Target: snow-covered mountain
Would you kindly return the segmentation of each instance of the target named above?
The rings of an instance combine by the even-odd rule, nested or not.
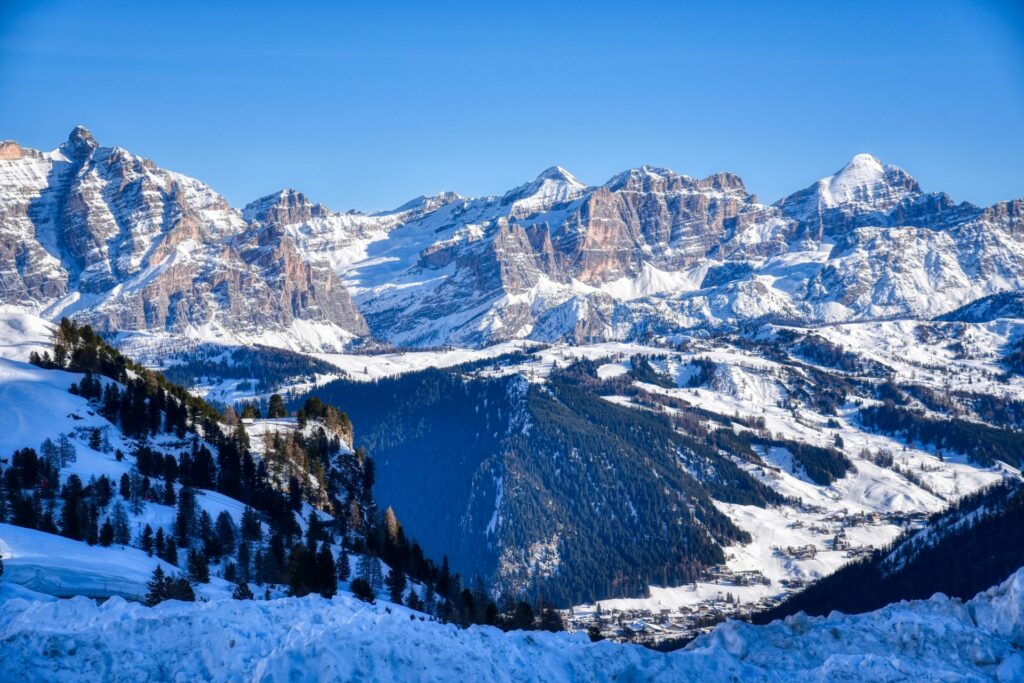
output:
[[[734,174],[719,173],[700,180],[646,165],[620,173],[602,185],[589,186],[558,166],[500,196],[466,198],[452,192],[415,199],[392,211],[371,214],[334,212],[292,189],[273,194],[237,210],[203,183],[163,169],[122,149],[102,147],[81,126],[54,152],[37,152],[7,141],[0,148],[0,302],[31,309],[51,318],[70,313],[136,347],[192,340],[266,344],[306,351],[336,351],[360,339],[406,346],[481,346],[512,339],[573,342],[639,339],[697,328],[731,326],[755,319],[812,323],[939,315],[986,295],[1020,288],[1024,281],[1024,200],[1003,202],[984,209],[924,190],[903,170],[861,153],[836,173],[771,205],[762,204]]]
[[[240,419],[230,411],[224,416],[186,391],[118,354],[88,330],[64,323],[56,330],[33,315],[0,312],[0,603],[26,595],[36,600],[80,596],[153,602],[169,596],[153,588],[157,568],[173,581],[192,581],[187,594],[204,600],[244,596],[252,582],[265,598],[286,593],[301,595],[314,591],[327,595],[349,589],[357,568],[372,579],[369,591],[381,591],[383,572],[398,572],[400,552],[391,553],[389,566],[364,541],[378,519],[367,458],[351,449],[352,425],[341,412],[321,404],[310,404],[310,410],[292,418]],[[418,554],[422,567],[433,567],[400,533],[401,524],[391,511],[383,513],[394,547],[404,547],[405,556]],[[433,602],[410,568],[408,588],[432,608]],[[8,660],[8,647],[0,642],[0,660]]]
[[[51,317],[74,313],[104,330],[159,332],[196,336],[225,333],[242,340],[257,339],[269,331],[293,331],[297,339],[317,338],[325,347],[368,331],[335,273],[309,263],[273,227],[248,223],[207,185],[167,170],[119,148],[100,147],[87,130],[78,126],[58,149],[44,154],[7,142],[0,154],[0,298],[6,303],[36,309]]]

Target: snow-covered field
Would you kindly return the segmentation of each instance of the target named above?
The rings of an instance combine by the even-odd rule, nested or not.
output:
[[[0,605],[0,679],[28,681],[248,681],[275,682],[325,680],[348,681],[760,681],[1018,681],[1024,679],[1024,574],[1022,570],[1000,585],[965,603],[938,595],[929,600],[891,605],[870,614],[811,618],[801,615],[760,627],[729,621],[677,653],[662,654],[636,646],[606,642],[590,643],[586,635],[537,632],[503,633],[491,627],[460,628],[429,621],[402,607],[366,604],[342,593],[329,601],[316,597],[247,601],[221,600],[193,603],[171,601],[149,608],[114,597],[102,604],[83,598],[52,602],[13,598]]]

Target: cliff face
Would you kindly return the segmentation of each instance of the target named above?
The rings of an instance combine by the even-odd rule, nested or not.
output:
[[[76,127],[67,142],[51,153],[40,153],[7,144],[0,165],[0,187],[4,196],[0,216],[0,257],[4,258],[0,289],[5,303],[39,308],[56,316],[67,311],[107,332],[169,332],[180,334],[211,327],[256,336],[271,329],[287,332],[296,320],[321,323],[328,332],[325,346],[368,333],[343,284],[332,273],[304,262],[289,237],[278,229],[282,218],[305,217],[292,197],[283,196],[268,207],[262,221],[247,221],[209,186],[159,167],[122,149],[100,147],[86,129]]]
[[[483,345],[515,338],[571,341],[626,338],[768,319],[811,323],[941,314],[980,297],[1024,285],[1024,200],[1007,201],[985,209],[922,190],[909,173],[860,154],[837,172],[772,205],[761,204],[734,174],[719,173],[700,180],[649,166],[624,171],[600,186],[587,186],[559,166],[500,196],[465,198],[450,192],[413,200],[395,210],[373,214],[337,213],[293,190],[277,192],[236,211],[210,187],[117,148],[101,147],[87,130],[77,127],[63,145],[48,154],[0,142],[0,301],[57,316],[69,313],[123,337],[155,335],[265,343],[303,350],[333,350],[367,337],[402,345]]]

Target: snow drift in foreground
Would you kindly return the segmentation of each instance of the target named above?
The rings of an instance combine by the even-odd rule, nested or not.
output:
[[[235,680],[278,681],[332,680],[415,681],[735,680],[762,681],[1024,680],[1024,568],[1002,584],[965,603],[938,595],[927,601],[898,603],[869,614],[810,618],[802,615],[761,627],[729,621],[680,652],[667,654],[606,642],[591,644],[583,634],[503,633],[487,626],[463,630],[422,620],[405,608],[366,605],[344,594],[330,601],[312,597],[261,601],[168,602],[151,609],[114,597],[101,606],[83,597],[47,603],[14,598],[0,605],[0,680],[56,681]]]

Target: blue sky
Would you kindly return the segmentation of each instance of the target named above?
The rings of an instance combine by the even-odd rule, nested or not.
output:
[[[857,152],[868,151],[913,173],[924,186],[981,204],[1024,195],[1024,10],[1015,2],[811,2],[755,3],[593,2],[582,3],[322,3],[297,8],[266,3],[121,3],[3,2],[0,6],[0,135],[36,148],[53,149],[77,122],[90,127],[102,144],[121,146],[211,184],[237,206],[282,187],[295,187],[336,210],[392,208],[417,195],[451,189],[466,195],[499,193],[558,163],[594,185],[627,168],[649,162],[697,177],[720,170],[735,171],[761,199],[771,201],[835,170]]]

